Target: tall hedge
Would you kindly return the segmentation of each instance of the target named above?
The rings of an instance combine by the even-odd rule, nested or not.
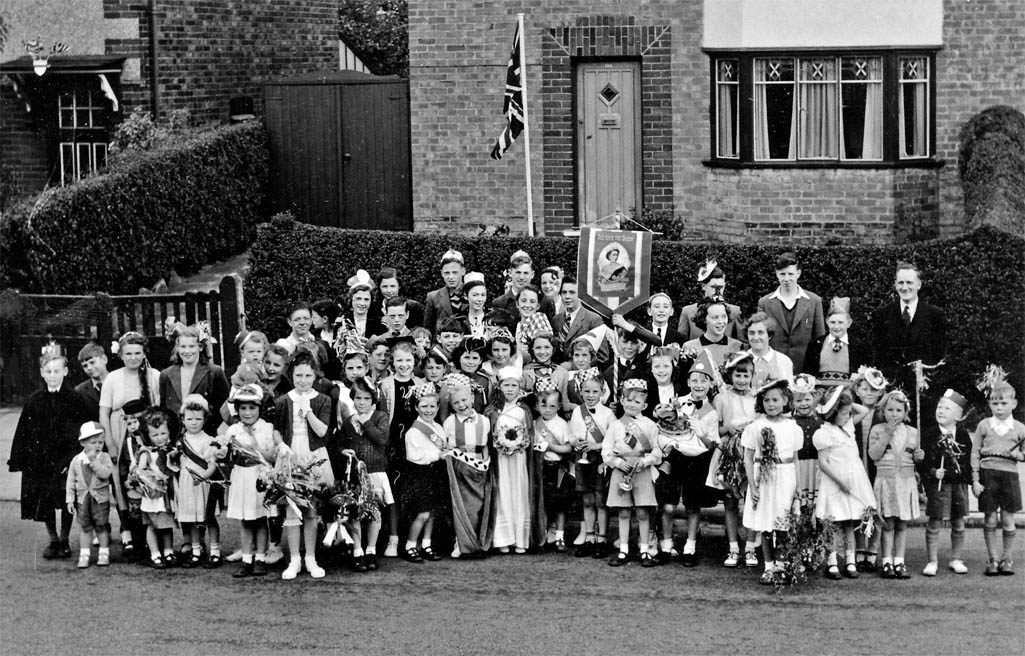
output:
[[[0,285],[38,293],[133,293],[175,270],[184,276],[211,262],[242,252],[255,236],[255,227],[264,216],[269,164],[266,132],[257,121],[210,130],[180,143],[141,155],[136,161],[70,186],[50,189],[33,201],[12,209],[2,219]]]
[[[959,172],[961,176],[967,224],[971,227],[986,225],[998,227],[1019,236],[1025,236],[1025,114],[1009,106],[993,106],[975,115],[963,127],[960,134]]]
[[[990,228],[982,228],[958,238],[896,246],[827,246],[795,248],[803,266],[801,285],[825,297],[851,296],[853,320],[852,339],[868,339],[868,318],[874,309],[895,297],[891,288],[897,260],[915,261],[923,270],[923,298],[945,309],[950,324],[948,365],[937,372],[933,385],[955,384],[964,390],[989,361],[999,363],[1012,372],[1012,379],[1025,398],[1022,373],[1025,368],[1025,334],[1023,316],[1025,301],[1025,240]],[[536,271],[553,264],[575,272],[577,239],[563,238],[429,236],[406,233],[344,230],[312,226],[279,219],[261,226],[250,256],[250,270],[245,283],[246,305],[251,327],[263,328],[277,336],[285,330],[282,320],[291,302],[342,295],[346,279],[359,267],[372,272],[385,265],[397,267],[408,295],[420,299],[440,285],[439,262],[444,251],[454,247],[463,253],[469,269],[485,272],[490,296],[501,293],[501,275],[510,254],[521,247],[533,255]],[[694,302],[700,294],[694,275],[706,258],[714,256],[727,273],[727,297],[750,314],[760,296],[776,288],[773,260],[784,248],[777,246],[701,244],[654,241],[652,257],[652,290],[664,290],[680,304]]]

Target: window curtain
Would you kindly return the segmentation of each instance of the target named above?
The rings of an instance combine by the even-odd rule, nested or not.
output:
[[[905,83],[901,85],[900,105],[899,140],[902,145],[904,157],[922,157],[927,155],[926,137],[927,123],[927,113],[926,108],[928,84],[919,82],[917,83]]]
[[[862,154],[862,159],[871,160],[877,160],[882,159],[883,138],[883,86],[881,81],[866,83],[865,108]],[[873,80],[881,80],[882,59],[871,59],[870,64],[870,73]]]
[[[829,158],[835,159],[837,155],[839,126],[838,117],[837,86],[835,79],[827,83],[814,83],[802,82],[800,86],[800,108],[798,113],[800,118],[800,146],[799,155],[800,159]]]
[[[755,64],[753,113],[754,131],[753,137],[754,155],[755,160],[782,159],[791,160],[796,159],[798,127],[797,94],[793,93],[792,76],[788,84],[766,84],[770,60],[755,59]],[[785,135],[776,134],[770,129],[771,117],[789,111],[789,130],[786,157],[773,157],[773,145],[777,145]],[[770,86],[777,92],[769,93]],[[783,103],[789,104],[789,109],[783,106]]]
[[[738,154],[736,146],[736,133],[735,133],[737,110],[735,99],[736,85],[719,84],[717,98],[717,125],[718,133],[717,156],[722,157],[736,157]]]

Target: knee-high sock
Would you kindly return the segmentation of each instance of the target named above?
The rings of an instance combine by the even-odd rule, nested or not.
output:
[[[937,528],[926,527],[926,543],[928,558],[928,562],[938,562],[939,529]]]
[[[961,559],[961,554],[965,537],[965,528],[951,528],[951,559]]]
[[[998,560],[999,556],[995,539],[996,535],[996,527],[988,527],[984,527],[984,538],[987,550],[989,560]]]
[[[1002,559],[1010,561],[1013,560],[1013,552],[1016,533],[1015,529],[1008,530],[1004,529],[1003,532],[1003,550]]]

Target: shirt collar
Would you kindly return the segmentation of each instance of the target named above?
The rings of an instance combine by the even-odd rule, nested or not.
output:
[[[457,415],[457,418],[464,423],[469,423],[476,419],[476,411],[470,411],[472,412],[464,417]]]
[[[909,312],[912,317],[914,317],[916,313],[919,300],[917,297],[906,303],[902,300],[900,301],[901,309],[902,314],[904,309],[906,306]]]
[[[849,344],[849,338],[847,333],[844,333],[839,339],[839,341],[844,344]],[[828,344],[834,343],[838,339],[829,334]]]
[[[699,342],[704,346],[713,345],[720,345],[727,346],[729,338],[725,333],[718,341],[712,341],[708,339],[703,333],[699,338]]]
[[[801,298],[808,299],[810,298],[803,288],[799,284],[797,287],[798,291],[797,298]],[[769,298],[774,298],[782,301],[782,297],[780,294],[780,289],[779,287],[771,294]]]
[[[764,360],[766,362],[773,362],[775,358],[776,354],[775,350],[770,348],[764,355],[755,356],[756,361],[758,359]]]
[[[993,426],[996,427],[1005,428],[1009,430],[1014,427],[1014,416],[1010,416],[1003,420],[997,420],[996,418],[992,418]]]

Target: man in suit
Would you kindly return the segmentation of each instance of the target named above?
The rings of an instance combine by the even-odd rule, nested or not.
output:
[[[899,298],[878,308],[872,315],[874,357],[873,361],[896,386],[901,388],[914,399],[915,377],[910,363],[920,360],[926,365],[934,365],[944,358],[947,343],[946,322],[943,312],[937,307],[927,303],[918,297],[922,284],[920,272],[913,264],[902,262],[897,265],[895,280],[895,289]],[[927,412],[923,412],[923,419],[931,415]]]
[[[513,316],[514,323],[519,321],[519,311],[517,305],[517,298],[521,290],[532,283],[534,274],[533,262],[529,255],[524,250],[517,250],[510,258],[509,268],[507,272],[509,276],[509,290],[492,301],[491,308],[498,310],[502,310]],[[551,323],[556,315],[555,303],[548,297],[539,292],[540,300],[539,311],[545,314]]]
[[[107,358],[104,349],[94,342],[89,342],[78,352],[78,359],[84,372],[89,377],[73,389],[82,398],[89,410],[91,420],[98,421],[99,416],[99,402],[102,385],[108,373],[107,368]]]
[[[776,291],[761,298],[758,302],[758,309],[774,320],[777,326],[777,330],[770,340],[770,347],[787,355],[793,363],[793,371],[803,371],[805,356],[809,343],[826,333],[822,301],[819,296],[802,288],[798,283],[801,274],[801,270],[795,254],[788,252],[780,255],[775,262],[775,271],[779,285]]]
[[[687,341],[699,338],[705,332],[696,322],[699,305],[707,301],[716,300],[724,302],[724,294],[726,286],[726,279],[724,273],[715,260],[710,260],[698,270],[697,279],[702,290],[703,296],[701,303],[693,303],[682,307],[677,330],[683,337]],[[730,337],[744,341],[741,332],[741,311],[738,305],[726,303],[729,322],[725,334]]]
[[[560,297],[566,309],[565,312],[559,313],[552,319],[552,327],[555,334],[555,347],[559,362],[568,361],[571,357],[568,348],[576,338],[603,324],[601,316],[587,308],[582,306],[578,294],[578,284],[576,278],[568,274],[563,277],[560,292]]]
[[[444,283],[443,287],[428,293],[425,301],[424,318],[424,327],[431,331],[432,335],[437,335],[442,322],[449,317],[457,317],[465,315],[467,311],[467,304],[462,292],[465,270],[464,258],[459,251],[449,250],[441,258],[441,273]]]

